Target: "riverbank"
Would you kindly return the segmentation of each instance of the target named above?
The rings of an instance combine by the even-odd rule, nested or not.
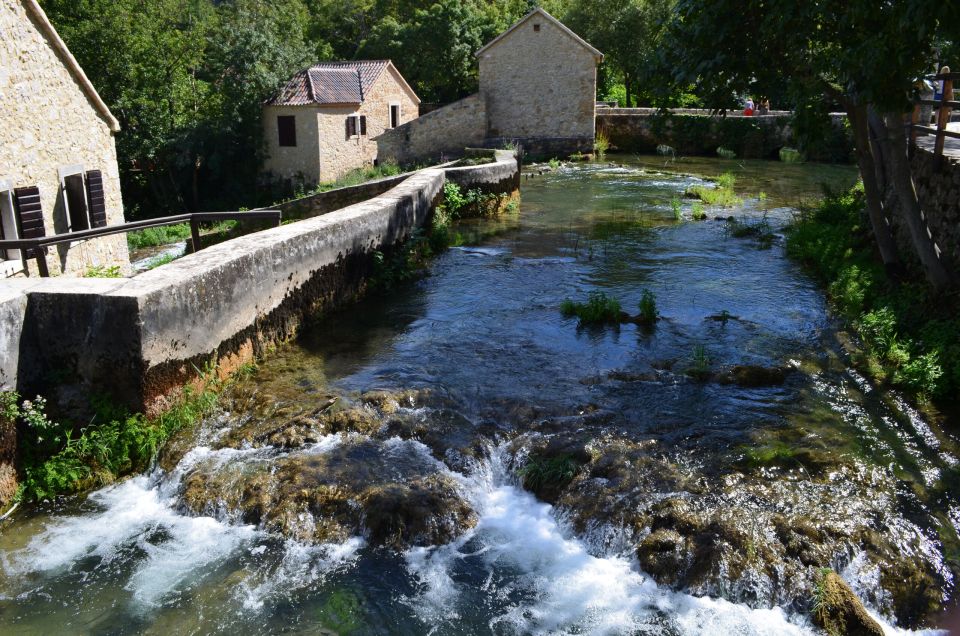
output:
[[[922,403],[944,403],[956,408],[955,400],[960,393],[960,298],[955,294],[933,294],[919,272],[909,272],[905,280],[891,281],[874,252],[873,243],[863,213],[865,204],[861,186],[831,197],[804,212],[788,231],[787,254],[802,263],[825,287],[838,312],[847,320],[862,342],[863,352],[855,357],[860,367],[883,386],[897,387],[908,392]]]

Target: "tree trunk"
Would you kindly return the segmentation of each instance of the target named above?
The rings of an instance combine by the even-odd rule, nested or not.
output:
[[[888,174],[900,204],[900,212],[907,226],[918,257],[923,267],[928,281],[935,290],[943,290],[951,286],[951,278],[944,264],[940,259],[933,241],[928,232],[913,182],[907,155],[906,141],[903,129],[902,117],[898,114],[888,114],[884,116],[884,133],[880,138],[885,150],[888,162]]]
[[[863,182],[868,216],[881,257],[888,274],[897,275],[902,268],[899,259],[896,246],[888,220],[883,207],[883,192],[878,183],[875,161],[870,144],[867,106],[849,101],[845,103],[848,117],[853,130],[857,161]]]

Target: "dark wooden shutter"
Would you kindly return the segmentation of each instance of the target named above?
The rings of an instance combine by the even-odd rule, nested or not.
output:
[[[367,133],[367,120],[366,116],[360,116],[360,134],[362,135],[366,135]]]
[[[97,228],[106,226],[107,222],[102,173],[98,170],[86,171],[85,177],[89,206],[90,215],[92,220],[92,227]]]
[[[14,197],[20,237],[24,239],[45,237],[44,222],[40,200],[40,192],[36,186],[14,188]],[[35,258],[45,253],[45,248],[32,248],[24,251],[24,258]]]
[[[356,136],[357,132],[357,122],[355,116],[348,116],[346,119],[346,134],[348,138]]]
[[[278,138],[278,144],[282,147],[296,147],[297,143],[296,136],[296,123],[295,116],[277,116]]]

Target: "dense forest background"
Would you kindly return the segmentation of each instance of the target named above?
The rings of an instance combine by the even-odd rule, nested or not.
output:
[[[122,126],[117,143],[126,214],[131,219],[189,211],[231,209],[267,202],[268,191],[257,185],[262,156],[260,106],[298,69],[322,60],[391,59],[425,102],[448,103],[477,90],[475,51],[535,6],[542,6],[603,52],[606,59],[599,69],[598,99],[616,100],[622,105],[737,107],[737,97],[747,93],[770,98],[774,107],[820,115],[842,104],[812,83],[785,83],[777,70],[818,69],[783,46],[817,47],[817,38],[836,37],[823,45],[827,49],[851,34],[822,30],[833,18],[828,5],[812,2],[792,13],[779,11],[770,23],[770,9],[759,0],[720,0],[705,4],[680,0],[41,0],[42,6]],[[908,21],[923,21],[923,29],[935,28],[943,13],[923,13],[924,8],[950,5],[916,0],[905,14],[885,16],[894,29]],[[924,48],[902,65],[899,80],[919,66],[931,71],[927,31]],[[874,2],[852,0],[846,6],[880,14]],[[849,58],[856,63],[869,61],[861,49]]]

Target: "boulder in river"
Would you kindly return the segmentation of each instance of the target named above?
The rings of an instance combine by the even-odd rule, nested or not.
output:
[[[831,635],[844,636],[883,636],[884,632],[880,625],[869,615],[857,596],[841,577],[831,570],[823,570],[815,591],[813,614],[814,622]]]

